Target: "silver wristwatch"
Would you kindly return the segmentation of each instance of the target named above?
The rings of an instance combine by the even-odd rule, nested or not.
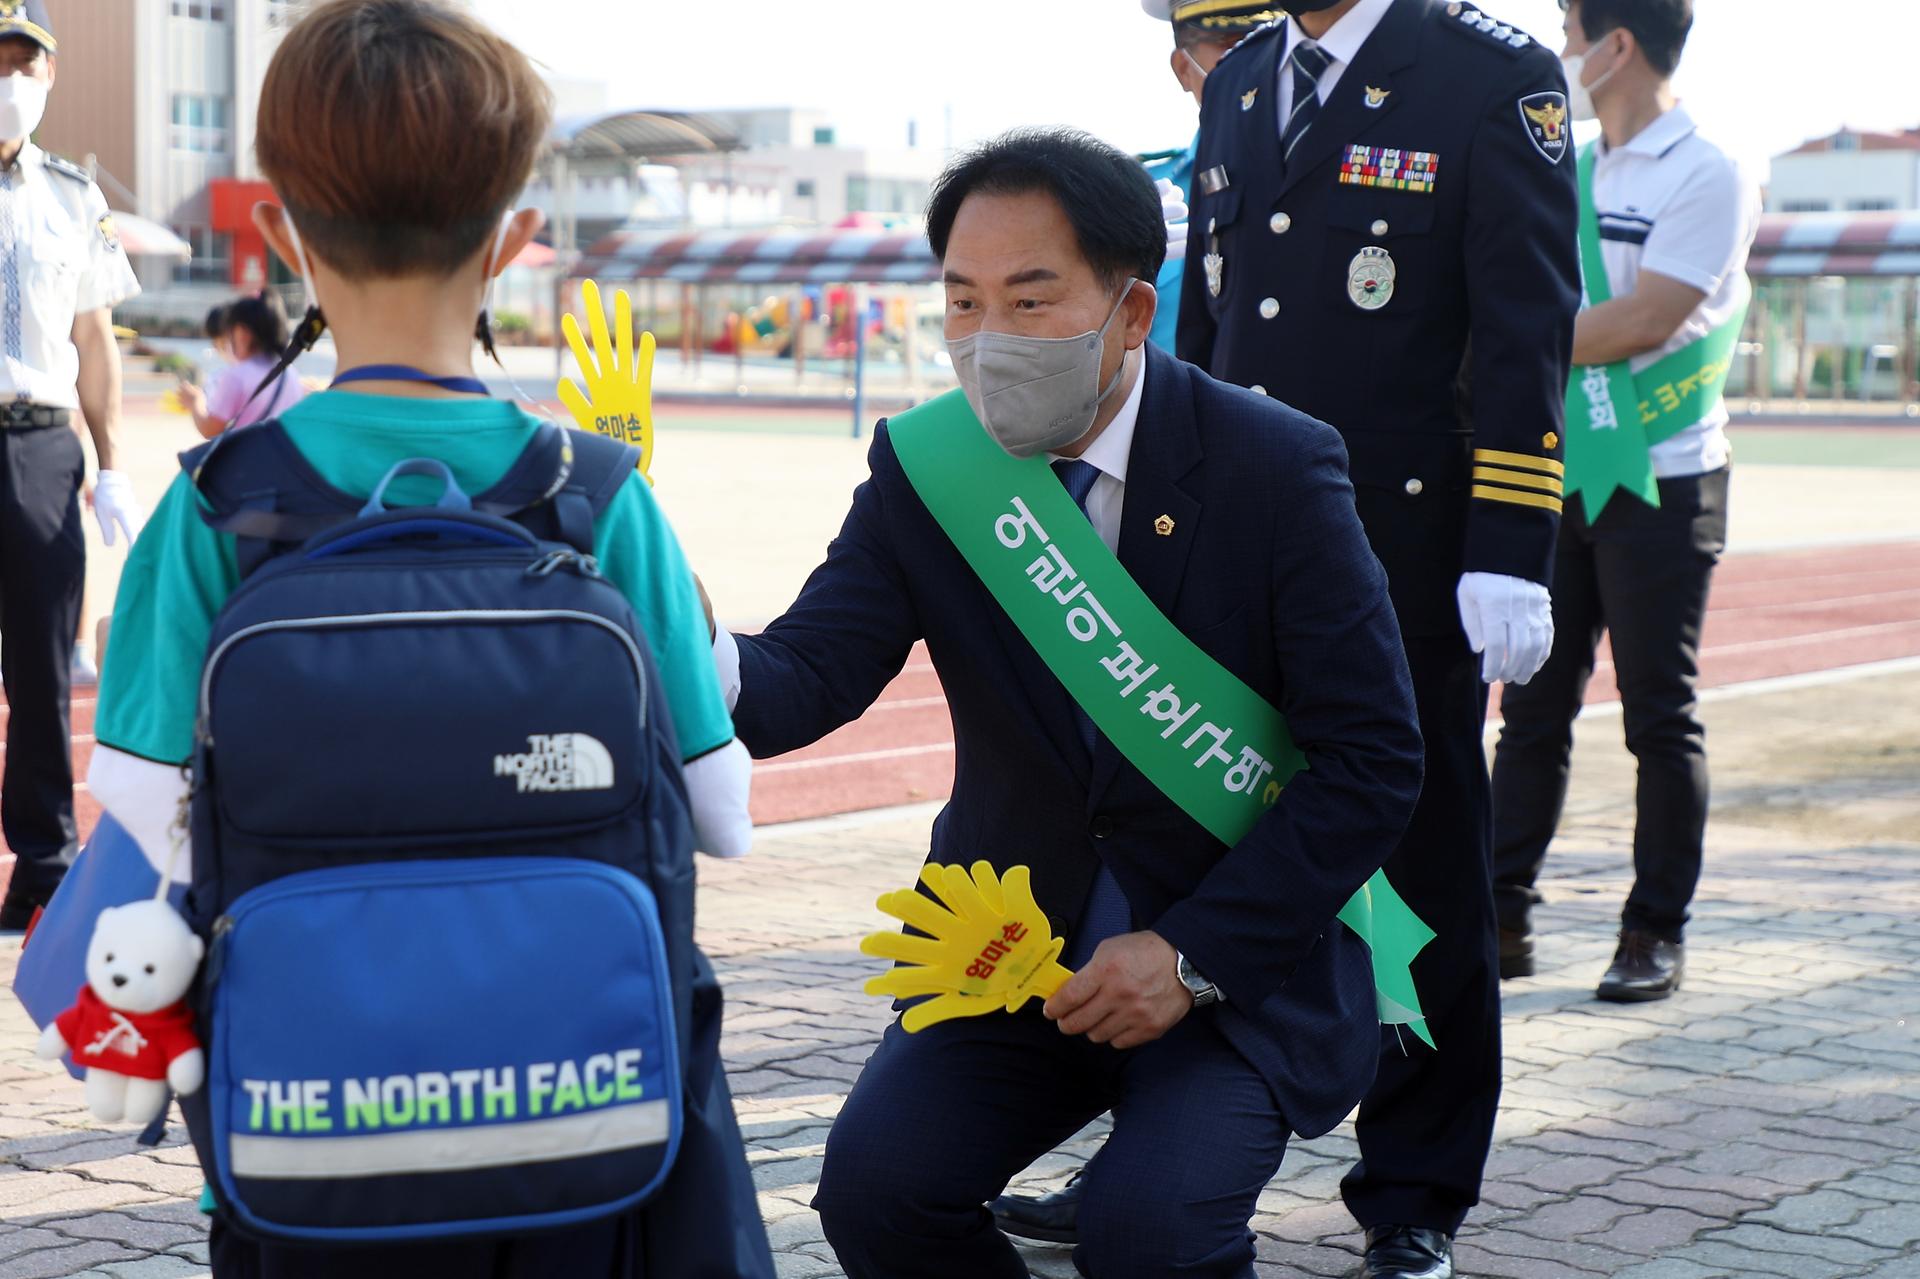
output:
[[[1176,951],[1178,979],[1192,993],[1195,1007],[1202,1007],[1218,1002],[1221,996],[1217,986],[1201,974],[1182,953]]]

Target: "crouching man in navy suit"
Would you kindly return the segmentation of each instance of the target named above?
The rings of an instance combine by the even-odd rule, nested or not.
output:
[[[1405,659],[1383,573],[1360,527],[1337,432],[1275,401],[1225,384],[1147,344],[1166,239],[1155,187],[1135,160],[1081,133],[1022,131],[962,156],[938,183],[927,220],[947,291],[946,336],[973,416],[1007,455],[1048,455],[1056,474],[1102,544],[1178,632],[1282,713],[1307,763],[1233,847],[1215,838],[1120,753],[987,588],[915,488],[941,479],[904,466],[907,421],[880,427],[843,529],[791,608],[758,636],[715,636],[724,682],[737,662],[735,729],[756,757],[794,751],[861,715],[924,638],[951,705],[957,752],[954,794],[932,830],[932,861],[1024,866],[1077,975],[1044,1003],[905,1032],[897,1020],[886,1032],[831,1130],[816,1200],[827,1238],[852,1279],[1022,1277],[1027,1268],[983,1206],[1033,1159],[1110,1109],[1114,1135],[1087,1175],[1075,1265],[1092,1277],[1252,1276],[1256,1249],[1247,1223],[1292,1134],[1323,1134],[1357,1103],[1374,1076],[1380,1038],[1368,948],[1334,916],[1385,861],[1408,819],[1420,785],[1422,751]],[[1149,736],[1193,743],[1206,714]]]

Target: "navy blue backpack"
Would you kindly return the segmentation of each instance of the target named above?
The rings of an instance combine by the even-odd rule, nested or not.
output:
[[[399,1242],[504,1234],[591,1222],[645,1203],[671,1171],[680,1141],[694,980],[692,829],[677,743],[652,656],[625,598],[593,562],[593,520],[635,470],[631,446],[546,426],[494,488],[468,498],[438,460],[401,462],[366,502],[333,489],[270,421],[184,455],[209,525],[234,534],[243,581],[216,619],[201,680],[191,810],[194,872],[187,913],[210,945],[196,998],[209,1082],[183,1104],[194,1143],[223,1212],[250,1236],[295,1244]],[[435,506],[386,510],[382,495],[397,474],[437,474],[446,490]]]

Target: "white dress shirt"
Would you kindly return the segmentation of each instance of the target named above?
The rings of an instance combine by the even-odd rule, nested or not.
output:
[[[1110,552],[1117,553],[1128,461],[1142,403],[1146,373],[1144,351],[1138,354],[1130,352],[1127,359],[1138,364],[1130,390],[1116,416],[1078,459],[1094,466],[1100,473],[1089,493],[1086,510],[1094,529]],[[1049,454],[1050,461],[1060,460],[1061,455]]]
[[[1317,82],[1319,102],[1324,106],[1338,80],[1391,7],[1393,0],[1362,0],[1330,27],[1324,36],[1314,41],[1331,61]],[[1293,81],[1291,58],[1295,49],[1311,38],[1302,30],[1297,17],[1288,22],[1285,45],[1279,65],[1277,95],[1280,133],[1283,137],[1292,109]]]
[[[1662,347],[1633,358],[1629,367],[1636,373],[1727,323],[1752,297],[1745,267],[1762,210],[1759,186],[1723,149],[1702,137],[1685,107],[1678,104],[1622,146],[1608,150],[1603,143],[1595,158],[1594,187],[1602,254],[1611,291],[1616,298],[1633,293],[1643,270],[1671,278],[1708,295]],[[1727,410],[1722,400],[1697,422],[1651,448],[1652,469],[1657,478],[1691,477],[1716,470],[1728,463]]]
[[[0,170],[0,400],[19,400],[68,409],[78,408],[79,355],[71,337],[75,315],[116,305],[141,291],[113,229],[106,200],[96,184],[49,169],[45,153],[29,141],[11,166]]]

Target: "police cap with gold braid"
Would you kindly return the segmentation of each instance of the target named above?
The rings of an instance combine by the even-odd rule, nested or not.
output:
[[[51,54],[58,50],[43,0],[0,0],[0,38],[21,37],[31,39]]]
[[[1142,7],[1149,16],[1181,26],[1190,26],[1228,34],[1239,35],[1283,16],[1283,12],[1273,0],[1249,4],[1248,0],[1142,0]]]

